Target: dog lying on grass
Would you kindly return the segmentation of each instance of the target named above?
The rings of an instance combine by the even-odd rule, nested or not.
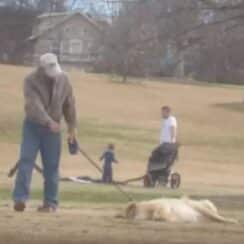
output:
[[[187,223],[213,222],[226,223],[232,223],[237,225],[238,221],[234,219],[226,218],[220,215],[215,205],[211,201],[207,200],[192,200],[187,198],[175,199],[171,199],[163,198],[159,199],[137,203],[131,203],[126,207],[125,211],[122,215],[118,215],[117,217],[130,219],[141,220],[149,220],[170,222]]]

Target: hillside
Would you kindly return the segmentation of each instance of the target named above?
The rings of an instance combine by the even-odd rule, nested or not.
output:
[[[181,188],[177,191],[159,188],[153,189],[145,189],[138,187],[141,183],[133,187],[123,187],[126,191],[133,195],[135,201],[150,199],[157,197],[172,197],[185,195],[210,199],[216,204],[224,215],[238,218],[242,224],[244,220],[243,209],[243,191],[244,183],[243,179],[244,165],[242,160],[244,156],[244,129],[243,125],[244,115],[241,102],[242,92],[240,87],[231,86],[227,87],[222,87],[214,85],[202,85],[198,83],[173,82],[169,80],[156,81],[152,80],[133,80],[128,84],[121,84],[112,80],[108,75],[85,74],[77,72],[69,72],[74,87],[79,115],[79,138],[81,146],[96,160],[108,142],[115,142],[120,163],[115,169],[117,179],[126,179],[144,174],[148,157],[151,151],[158,142],[158,138],[160,123],[160,107],[165,104],[171,105],[180,123],[180,158],[176,168],[182,175],[183,180]],[[243,243],[243,225],[200,224],[194,225],[189,224],[177,225],[164,223],[142,222],[134,222],[118,219],[114,217],[127,200],[110,186],[92,185],[79,185],[71,183],[62,183],[60,188],[61,202],[60,210],[54,215],[41,215],[35,212],[37,205],[41,202],[42,194],[42,179],[36,173],[33,178],[32,200],[28,205],[27,211],[23,214],[13,213],[12,208],[11,194],[13,179],[7,179],[7,172],[18,158],[19,144],[21,137],[21,127],[23,114],[22,80],[31,69],[9,66],[0,66],[1,77],[0,82],[1,111],[0,120],[0,212],[3,220],[0,224],[1,243],[13,243],[38,244],[47,241],[51,243],[143,243],[204,243],[208,244],[217,243]],[[81,156],[70,156],[67,151],[64,133],[64,150],[61,174],[64,176],[81,175],[100,176]]]
[[[219,87],[214,85],[208,86],[199,84],[173,83],[168,80],[163,81],[147,81],[133,80],[128,84],[124,84],[114,81],[107,75],[98,75],[70,72],[72,82],[77,100],[77,107],[79,115],[79,136],[81,144],[96,160],[107,143],[112,142],[116,144],[117,153],[121,163],[115,170],[118,178],[126,178],[143,174],[148,156],[153,147],[157,144],[160,124],[160,107],[165,104],[171,105],[180,123],[180,141],[182,145],[180,155],[180,160],[178,164],[178,170],[182,172],[184,179],[184,186],[188,188],[196,184],[200,187],[210,186],[231,188],[235,187],[234,191],[238,191],[244,184],[242,177],[244,166],[242,159],[244,155],[244,129],[243,124],[244,114],[241,107],[235,104],[240,102],[242,97],[242,91],[240,87]],[[0,122],[0,143],[2,151],[0,162],[0,170],[4,175],[17,158],[23,115],[22,83],[24,76],[31,70],[28,68],[17,68],[13,66],[0,66],[1,77],[0,82],[1,111]],[[91,167],[87,166],[86,162],[78,157],[72,158],[65,151],[62,167],[62,175],[68,175],[87,174],[96,175]],[[223,186],[223,173],[226,180]]]

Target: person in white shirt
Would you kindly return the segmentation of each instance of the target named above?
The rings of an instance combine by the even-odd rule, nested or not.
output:
[[[163,117],[161,130],[160,137],[160,144],[168,143],[172,144],[176,143],[177,139],[177,121],[175,117],[171,115],[171,109],[169,106],[166,106],[162,107],[162,119]]]
[[[148,173],[150,174],[153,186],[156,182],[163,174],[165,177],[165,184],[167,184],[170,175],[175,161],[178,155],[177,131],[177,121],[175,117],[171,113],[171,108],[168,106],[163,106],[161,110],[162,116],[162,125],[160,135],[160,144],[152,153],[149,159],[148,169]]]

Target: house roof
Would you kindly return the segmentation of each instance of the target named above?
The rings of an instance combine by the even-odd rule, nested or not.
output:
[[[39,19],[50,17],[66,16],[79,12],[77,11],[75,12],[71,12],[73,13],[67,12],[59,12],[55,13],[57,12],[53,13],[46,13],[42,14],[37,17]]]
[[[37,39],[52,30],[62,25],[68,21],[72,18],[77,15],[82,17],[88,22],[100,31],[101,30],[101,26],[99,24],[99,20],[98,22],[92,18],[85,14],[79,11],[75,11],[77,12],[72,12],[54,13],[48,13],[38,16],[38,19],[48,18],[49,17],[53,17],[64,16],[64,19],[44,30],[40,32],[35,35],[33,35],[26,40],[29,41],[33,41]]]

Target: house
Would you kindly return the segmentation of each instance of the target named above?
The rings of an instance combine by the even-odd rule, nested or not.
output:
[[[49,13],[41,15],[37,18],[37,22],[34,26],[32,36],[28,38],[28,45],[31,46],[31,59],[35,64],[41,55],[47,52],[55,53],[58,57],[61,64],[65,64],[66,66],[79,67],[90,67],[98,55],[99,48],[96,46],[105,24],[105,22],[91,17],[81,12],[67,12],[63,13]]]

